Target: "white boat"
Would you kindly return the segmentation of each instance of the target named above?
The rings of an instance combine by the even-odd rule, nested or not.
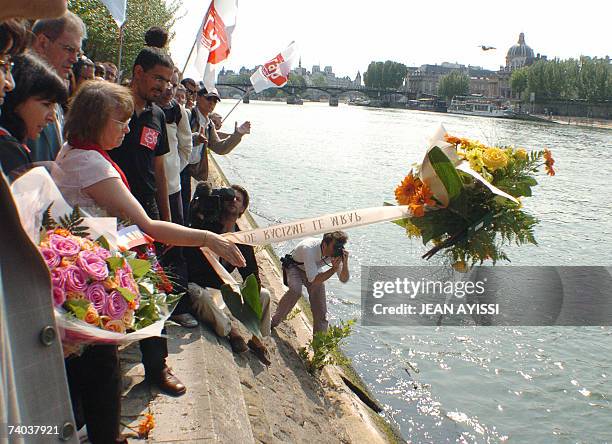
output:
[[[500,108],[497,103],[493,99],[482,97],[456,96],[452,99],[447,111],[448,113],[468,115],[488,117],[511,117],[513,114],[512,110]]]

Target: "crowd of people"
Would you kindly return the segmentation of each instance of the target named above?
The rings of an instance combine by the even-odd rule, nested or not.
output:
[[[218,93],[189,78],[183,78],[166,49],[169,33],[158,27],[146,31],[145,44],[134,61],[129,78],[121,73],[113,63],[92,61],[81,52],[86,29],[82,19],[68,10],[59,15],[45,2],[45,9],[58,18],[40,18],[34,22],[5,17],[0,26],[0,163],[3,173],[12,181],[40,162],[53,162],[52,176],[66,200],[95,216],[111,216],[128,220],[157,241],[159,262],[175,276],[176,291],[186,292],[170,318],[185,328],[198,327],[198,319],[209,323],[218,335],[227,337],[234,353],[253,352],[264,365],[272,364],[264,341],[254,335],[246,343],[235,320],[221,307],[218,290],[223,283],[200,249],[206,246],[220,257],[222,265],[231,273],[236,267],[243,278],[254,274],[259,286],[263,313],[260,329],[264,338],[287,316],[306,285],[313,309],[315,332],[327,330],[324,282],[336,273],[342,282],[348,281],[348,254],[343,247],[348,238],[343,232],[327,233],[323,239],[305,239],[284,262],[289,290],[282,298],[275,315],[271,315],[270,292],[263,288],[253,247],[233,244],[220,234],[240,230],[236,222],[249,206],[249,192],[240,185],[214,190],[206,182],[208,178],[208,149],[218,154],[229,154],[251,130],[251,122],[235,123],[232,133],[221,132],[221,116],[213,112],[221,99]],[[77,428],[85,425],[91,443],[127,442],[119,433],[121,408],[119,351],[116,345],[89,345],[81,355],[66,357],[65,368]],[[154,337],[139,341],[146,381],[168,395],[180,396],[188,390],[167,364],[167,337]],[[40,17],[24,10],[13,17]],[[192,193],[192,180],[201,181]],[[212,212],[211,200],[219,206]]]

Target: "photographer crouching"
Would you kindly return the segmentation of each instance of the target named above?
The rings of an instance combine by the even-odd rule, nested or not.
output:
[[[325,282],[336,273],[340,281],[345,284],[349,279],[348,252],[343,248],[349,238],[342,230],[325,234],[322,241],[316,238],[308,238],[299,243],[291,253],[282,258],[284,282],[289,288],[279,302],[277,309],[271,321],[273,329],[282,322],[293,308],[302,294],[302,286],[305,286],[308,292],[311,309],[313,316],[313,333],[328,330]],[[331,267],[325,271],[324,266]]]
[[[224,283],[217,274],[199,248],[189,248],[184,251],[188,266],[189,283],[188,288],[194,311],[201,320],[208,322],[219,336],[228,337],[233,353],[243,353],[251,349],[261,362],[267,365],[271,365],[267,348],[255,335],[246,343],[232,322],[227,311],[219,308],[222,301],[218,292],[212,289],[220,289]],[[209,230],[219,234],[229,232],[240,231],[236,221],[247,209],[249,202],[248,191],[239,185],[233,185],[229,188],[212,189],[208,183],[199,183],[189,208],[189,224],[191,228]],[[262,288],[258,267],[253,246],[237,245],[246,260],[246,266],[237,269],[244,280],[253,273],[258,283],[262,308],[261,332],[264,337],[270,336],[270,294],[267,289]],[[221,263],[230,274],[236,268],[222,259]]]

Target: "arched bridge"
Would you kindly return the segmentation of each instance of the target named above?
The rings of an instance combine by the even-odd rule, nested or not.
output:
[[[315,90],[320,91],[336,99],[343,94],[352,92],[359,93],[371,99],[382,99],[397,95],[405,97],[408,100],[414,100],[418,95],[414,92],[404,90],[382,89],[370,88],[363,86],[344,87],[334,86],[319,86],[309,85],[301,86],[288,84],[279,89],[292,96],[303,94],[306,90]],[[234,88],[244,93],[252,86],[249,84],[227,83],[217,83],[217,87],[221,86]]]

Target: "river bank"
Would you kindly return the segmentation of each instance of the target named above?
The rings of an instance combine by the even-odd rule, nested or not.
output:
[[[344,377],[358,386],[362,384],[351,372],[329,365],[318,380],[310,375],[298,353],[311,337],[311,325],[305,308],[298,315],[279,326],[267,341],[273,364],[266,369],[253,354],[234,355],[227,340],[219,338],[206,326],[201,325],[195,329],[185,329],[175,325],[168,327],[169,364],[187,387],[187,393],[179,398],[171,398],[151,390],[145,382],[137,343],[125,348],[121,353],[124,376],[123,423],[136,430],[145,413],[153,413],[156,424],[147,442],[164,443],[174,442],[187,443],[215,442],[230,443],[270,442],[373,443],[396,442],[400,440],[390,426],[360,400],[345,382]],[[278,259],[270,249],[259,249],[256,253],[264,286],[270,290],[274,306],[284,292]],[[216,185],[228,184],[217,164],[211,161],[211,177]],[[244,217],[238,222],[243,230],[256,226],[252,218]],[[130,434],[131,430],[126,428],[123,433]]]

